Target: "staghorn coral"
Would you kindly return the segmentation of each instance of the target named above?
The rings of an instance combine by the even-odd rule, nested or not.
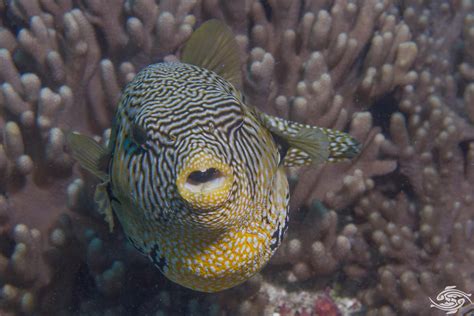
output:
[[[432,2],[383,0],[241,1],[192,0],[61,1],[43,0],[11,0],[0,3],[0,245],[0,313],[125,315],[130,314],[242,314],[281,313],[299,293],[314,293],[329,286],[334,288],[334,295],[358,298],[370,315],[435,315],[426,300],[451,283],[469,293],[474,293],[473,205],[474,113],[473,71],[474,9],[470,1]],[[92,197],[94,179],[76,169],[65,147],[64,132],[71,129],[94,135],[106,143],[111,119],[123,86],[145,65],[154,62],[179,59],[179,48],[196,25],[209,18],[223,19],[233,29],[241,49],[244,75],[243,89],[250,103],[269,113],[319,126],[346,129],[364,145],[361,155],[352,162],[289,171],[292,190],[290,230],[278,253],[261,273],[239,287],[214,295],[193,293],[168,282],[127,244],[119,230],[110,235],[100,213],[95,212]],[[275,288],[282,289],[279,307],[270,303]]]

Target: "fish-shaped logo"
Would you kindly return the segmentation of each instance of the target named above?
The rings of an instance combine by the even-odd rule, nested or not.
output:
[[[447,312],[446,315],[454,314],[462,307],[468,302],[472,304],[470,297],[472,295],[456,289],[456,286],[446,286],[444,290],[439,293],[436,298],[437,302],[433,301],[430,297],[429,299],[432,304],[430,306],[441,310]]]

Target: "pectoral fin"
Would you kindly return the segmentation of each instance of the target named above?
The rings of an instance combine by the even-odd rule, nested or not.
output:
[[[67,143],[72,152],[72,156],[76,159],[83,168],[89,171],[103,181],[108,181],[107,167],[110,156],[105,148],[90,137],[72,132],[67,132]]]

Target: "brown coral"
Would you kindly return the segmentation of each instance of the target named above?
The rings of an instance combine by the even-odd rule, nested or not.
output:
[[[271,313],[279,311],[268,299],[272,289],[316,291],[332,285],[339,294],[357,296],[371,315],[434,314],[426,300],[452,283],[467,293],[474,293],[473,205],[474,159],[473,6],[469,1],[433,2],[383,0],[243,1],[193,0],[172,1],[162,0],[91,1],[13,0],[0,4],[0,312],[53,313],[72,311],[113,315],[156,312],[177,313],[174,299],[190,313]],[[290,231],[278,253],[263,273],[242,286],[215,296],[201,296],[167,282],[125,242],[120,231],[110,236],[100,214],[95,213],[91,197],[93,179],[75,169],[65,148],[64,132],[71,129],[94,135],[105,142],[113,113],[123,86],[147,63],[179,59],[179,48],[197,25],[209,18],[224,19],[233,29],[241,49],[245,78],[243,88],[250,102],[268,113],[320,126],[347,130],[364,145],[361,155],[352,162],[289,171],[292,188]]]

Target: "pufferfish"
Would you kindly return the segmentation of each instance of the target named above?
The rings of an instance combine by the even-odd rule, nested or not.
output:
[[[101,179],[96,189],[95,198],[99,211],[104,214],[111,230],[114,226],[114,213],[127,237],[136,248],[151,260],[166,277],[183,286],[197,291],[214,292],[233,287],[245,281],[262,269],[280,245],[288,225],[289,187],[285,172],[285,166],[315,165],[354,157],[359,151],[359,143],[347,134],[338,131],[296,123],[268,115],[247,103],[239,89],[241,82],[239,48],[230,29],[222,22],[211,19],[194,32],[184,47],[180,62],[166,62],[149,65],[138,73],[123,91],[112,125],[110,140],[106,148],[91,138],[74,133],[68,133],[68,142],[73,155],[82,166]]]

